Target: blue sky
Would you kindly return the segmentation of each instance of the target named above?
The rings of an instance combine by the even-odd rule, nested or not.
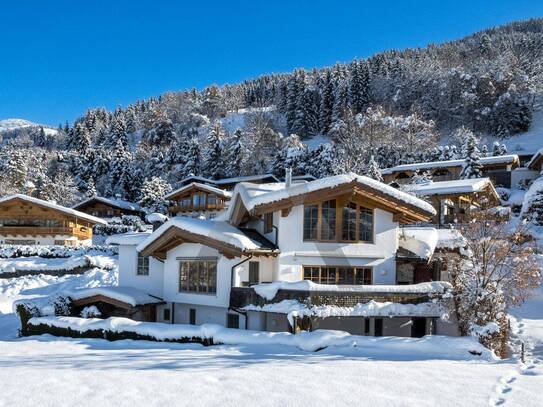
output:
[[[54,125],[67,120],[71,121],[89,108],[103,106],[109,109],[170,90],[200,88],[212,83],[233,83],[266,73],[289,71],[297,67],[312,68],[368,56],[385,49],[423,46],[458,38],[478,30],[515,20],[543,16],[543,0],[491,1],[338,1],[196,1],[191,2],[119,0],[113,1],[12,1],[1,2],[0,13],[0,118],[17,117]]]

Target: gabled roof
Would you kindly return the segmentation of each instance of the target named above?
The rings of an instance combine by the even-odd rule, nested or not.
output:
[[[120,209],[132,211],[141,211],[141,207],[138,204],[116,198],[109,198],[97,196],[95,195],[71,207],[74,209],[78,209],[90,203],[95,202],[100,202],[113,207]]]
[[[397,172],[408,171],[415,171],[423,169],[432,169],[452,167],[461,167],[465,164],[465,160],[461,159],[455,160],[441,161],[407,164],[400,165],[393,167],[384,169],[381,171],[382,175],[389,175]],[[518,166],[519,160],[518,155],[513,154],[511,155],[484,157],[480,158],[480,163],[484,166],[489,166],[499,164],[517,164]]]
[[[232,193],[206,184],[195,182],[186,185],[164,196],[165,199],[170,199],[175,196],[194,189],[208,192],[209,193],[214,194],[221,197],[229,199],[232,195]]]
[[[126,233],[111,235],[106,240],[106,245],[129,245],[136,246],[142,242],[151,235],[151,232],[126,232]]]
[[[471,194],[485,191],[494,196],[494,198],[499,199],[499,196],[489,178],[477,178],[475,179],[464,179],[447,181],[431,182],[406,186],[409,191],[417,195],[425,196],[438,195],[450,195]]]
[[[230,184],[244,182],[252,182],[267,179],[271,181],[279,182],[279,179],[272,174],[259,174],[255,175],[243,176],[228,178],[221,179],[213,181],[218,185]]]
[[[92,223],[107,224],[107,222],[100,218],[78,211],[74,209],[65,207],[48,201],[43,200],[22,194],[14,194],[0,198],[0,204],[5,203],[16,200],[20,200],[44,207],[64,213],[64,214],[78,218],[84,219]]]
[[[286,188],[284,183],[264,184],[259,185],[247,183],[238,184],[234,190],[234,197],[228,213],[228,219],[233,223],[237,224],[240,211],[244,211],[257,215],[273,210],[285,209],[302,204],[310,198],[318,199],[330,194],[353,191],[357,191],[367,199],[395,208],[391,212],[401,213],[411,220],[426,220],[437,213],[435,209],[428,203],[413,195],[400,191],[381,182],[353,173],[348,173],[299,184],[293,184]]]
[[[182,243],[200,243],[216,249],[227,257],[236,257],[250,253],[265,254],[276,254],[276,247],[262,236],[255,238],[256,231],[240,229],[223,221],[206,220],[179,216],[171,219],[162,225],[147,238],[137,246],[137,250],[144,255],[152,255],[159,258],[164,258],[168,250]]]
[[[529,169],[538,171],[541,169],[541,165],[543,162],[543,148],[537,151],[526,165]]]

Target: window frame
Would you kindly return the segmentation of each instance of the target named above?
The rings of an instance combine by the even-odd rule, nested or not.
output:
[[[142,256],[139,252],[137,255],[136,276],[149,276],[150,266],[150,261],[149,256]]]
[[[318,284],[329,285],[339,285],[341,286],[354,285],[358,286],[363,285],[373,285],[373,267],[369,266],[358,266],[360,267],[351,266],[323,265],[325,266],[313,265],[302,265],[302,280],[307,280]],[[352,272],[352,283],[340,283],[342,270],[346,278],[348,270]],[[363,273],[362,275],[363,283],[361,284],[356,283],[359,273]],[[306,278],[306,271],[311,273],[311,278]],[[334,276],[332,281],[332,275]],[[324,277],[323,274],[323,269],[324,271]]]
[[[318,242],[357,243],[375,244],[375,208],[370,207],[351,200],[342,201],[341,199],[336,198],[325,201],[308,203],[303,205],[302,236],[304,242],[310,242],[312,241]],[[323,239],[322,233],[323,227],[323,204],[332,201],[336,201],[335,208],[335,229],[334,233],[335,235],[333,239]],[[344,215],[344,211],[348,207],[356,212],[354,220],[355,225],[354,234],[355,240],[344,239],[345,226]],[[361,239],[361,219],[364,212],[371,213],[371,230],[369,233],[370,240]],[[309,211],[314,211],[316,207],[317,222],[313,224],[315,216],[307,217]],[[325,208],[325,210],[330,211],[330,209]]]
[[[211,295],[215,296],[217,293],[217,274],[218,258],[195,258],[185,259],[179,258],[178,275],[178,293],[185,294],[207,295]],[[196,278],[191,278],[191,274],[196,275]],[[205,264],[205,269],[201,269],[203,264]]]
[[[269,213],[265,213],[263,217],[264,226],[263,231],[264,234],[272,233],[273,231],[273,212],[267,212]]]

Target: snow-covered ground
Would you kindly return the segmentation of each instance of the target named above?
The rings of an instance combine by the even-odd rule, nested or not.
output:
[[[48,276],[28,276],[15,279],[0,279],[0,406],[62,406],[69,405],[96,406],[171,405],[280,406],[297,405],[330,406],[349,405],[394,406],[487,406],[496,402],[509,405],[538,406],[542,400],[536,392],[543,379],[539,366],[543,329],[541,322],[543,296],[515,312],[518,335],[529,344],[526,364],[522,365],[515,359],[500,361],[487,357],[468,354],[470,338],[366,338],[357,340],[357,347],[342,340],[340,346],[330,346],[317,352],[302,351],[299,347],[280,344],[257,345],[257,341],[247,341],[243,344],[204,347],[200,345],[129,341],[108,342],[104,340],[57,338],[48,335],[25,338],[17,338],[18,320],[12,312],[12,302],[18,299],[45,296],[61,291],[116,284],[116,272],[94,269],[82,275],[58,277]]]

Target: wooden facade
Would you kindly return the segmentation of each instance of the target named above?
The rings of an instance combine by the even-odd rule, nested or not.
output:
[[[139,210],[137,205],[126,202],[126,205],[116,204],[114,200],[102,199],[99,197],[92,197],[74,206],[73,209],[101,218],[105,218],[120,217],[124,215],[135,216],[143,216],[143,211]],[[132,205],[132,208],[127,207]]]
[[[82,213],[45,202],[34,198],[28,199],[21,195],[0,199],[0,241],[5,244],[43,244],[78,245],[84,242],[90,244],[92,237],[92,228],[97,223],[105,222]]]

